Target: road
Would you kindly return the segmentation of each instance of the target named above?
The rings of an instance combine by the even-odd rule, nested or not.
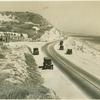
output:
[[[86,99],[89,97],[82,92],[84,91],[79,90],[76,85],[72,83],[73,82],[68,79],[70,78],[66,78],[66,77],[59,69],[55,64],[54,66],[54,70],[43,70],[39,69],[40,74],[41,72],[41,76],[44,80],[44,81],[43,85],[48,88],[54,90],[57,95],[58,96],[62,99],[74,99],[72,98],[77,99],[82,99],[80,98],[85,99]],[[42,52],[41,48],[47,43],[45,42],[46,43],[42,42],[11,42],[8,44],[12,47],[21,46],[25,45],[31,48],[32,51],[34,47],[35,49],[36,47],[39,48],[39,55],[34,56],[35,62],[36,60],[37,67],[43,65],[43,58],[47,55],[43,53],[45,52]],[[61,88],[60,86],[65,86]]]
[[[54,43],[49,43],[47,44],[42,48],[45,53],[50,57],[51,57],[53,61],[57,66],[66,76],[67,77],[69,77],[73,83],[77,85],[80,89],[86,93],[86,96],[87,94],[90,98],[95,99],[100,99],[100,80],[95,77],[82,69],[81,69],[76,65],[75,65],[60,55],[54,50],[54,46],[56,42]]]

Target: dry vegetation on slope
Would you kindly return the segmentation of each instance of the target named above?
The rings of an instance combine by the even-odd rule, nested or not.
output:
[[[43,79],[37,69],[37,64],[36,64],[34,59],[31,53],[29,48],[26,47],[28,46],[12,46],[12,47],[8,45],[3,45],[5,46],[0,46],[0,99],[22,99],[26,98],[31,99],[41,99],[56,98],[56,97],[55,93],[51,91],[51,90],[47,88],[42,85],[43,83]]]

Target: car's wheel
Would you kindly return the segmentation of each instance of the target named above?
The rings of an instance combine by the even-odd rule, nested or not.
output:
[[[53,69],[53,64],[51,67],[52,71]]]

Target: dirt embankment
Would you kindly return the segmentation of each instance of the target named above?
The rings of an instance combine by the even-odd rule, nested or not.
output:
[[[0,99],[32,99],[52,99],[57,98],[56,94],[51,90],[47,88],[42,85],[43,83],[43,79],[40,74],[37,68],[37,64],[36,64],[31,52],[30,48],[29,48],[26,46],[16,46],[2,45],[4,46],[0,46]]]

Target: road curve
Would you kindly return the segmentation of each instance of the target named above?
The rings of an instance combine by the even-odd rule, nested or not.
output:
[[[54,50],[54,46],[56,42],[52,43],[54,42],[50,43],[49,43],[45,45],[42,49],[46,54],[47,56],[51,57],[53,61],[62,72],[68,77],[82,90],[86,93],[86,96],[87,94],[90,98],[95,99],[100,99],[100,80],[95,77],[82,69],[77,66],[66,59],[59,54]]]

